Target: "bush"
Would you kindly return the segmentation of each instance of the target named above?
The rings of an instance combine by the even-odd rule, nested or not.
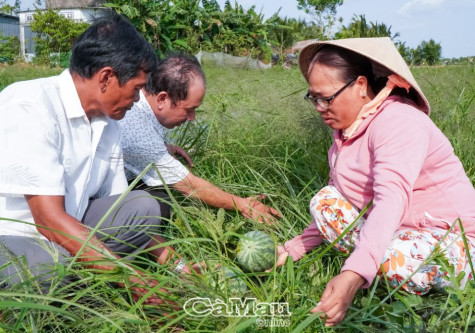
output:
[[[19,39],[15,36],[4,36],[0,31],[0,55],[1,57],[5,57],[9,63],[12,63],[20,58],[20,43]]]

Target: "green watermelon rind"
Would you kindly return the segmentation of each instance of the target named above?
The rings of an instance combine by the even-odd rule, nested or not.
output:
[[[231,269],[227,267],[220,267],[209,276],[209,284],[212,288],[221,292],[224,292],[225,289],[233,295],[238,295],[242,294],[248,290],[247,284]]]
[[[262,272],[270,268],[274,265],[275,261],[276,247],[274,242],[270,236],[264,232],[260,231],[251,231],[247,233],[239,240],[236,251],[237,255],[237,260],[243,268],[250,272]]]

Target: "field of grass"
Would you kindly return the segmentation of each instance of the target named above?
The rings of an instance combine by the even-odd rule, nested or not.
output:
[[[287,302],[292,315],[283,321],[274,321],[275,327],[261,322],[255,317],[191,316],[182,310],[158,309],[130,302],[130,296],[111,286],[111,282],[121,280],[121,273],[95,274],[87,270],[80,270],[81,288],[75,283],[65,286],[57,284],[48,292],[42,293],[32,278],[10,290],[0,290],[0,332],[166,332],[182,330],[188,332],[423,332],[471,332],[475,330],[475,285],[469,284],[464,290],[450,289],[420,297],[389,289],[384,279],[377,279],[369,289],[358,292],[345,320],[337,327],[328,330],[318,316],[308,314],[318,301],[328,281],[338,273],[345,259],[343,255],[322,246],[295,263],[289,261],[282,267],[269,273],[257,275],[243,272],[235,263],[235,249],[239,236],[250,230],[264,230],[281,243],[299,234],[310,222],[308,207],[309,200],[328,181],[327,150],[331,143],[331,133],[321,122],[315,111],[303,98],[307,87],[297,68],[290,70],[275,68],[265,71],[248,71],[205,67],[208,92],[194,124],[184,125],[175,140],[191,151],[195,164],[194,173],[231,192],[244,196],[266,193],[266,203],[279,209],[283,218],[272,227],[245,220],[236,213],[213,209],[173,193],[174,211],[164,234],[173,246],[189,260],[206,262],[210,268],[200,276],[179,277],[168,266],[160,266],[141,255],[137,264],[147,270],[147,274],[172,291],[175,299],[180,305],[195,297],[226,300],[230,297],[256,298],[260,302]],[[475,184],[475,159],[473,137],[475,130],[475,66],[413,68],[413,72],[432,106],[432,118],[451,141],[471,180]],[[60,71],[24,67],[0,67],[0,89],[17,80],[49,75]],[[245,292],[237,290],[232,281],[221,281],[215,268],[218,264],[229,268],[248,286]],[[172,313],[171,318],[162,318],[161,312]],[[63,267],[57,270],[60,277],[65,275]],[[193,139],[193,133],[200,133],[197,140]]]

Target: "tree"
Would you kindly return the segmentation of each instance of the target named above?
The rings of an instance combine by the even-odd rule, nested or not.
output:
[[[3,13],[9,15],[13,15],[19,12],[20,10],[21,3],[20,0],[16,0],[13,6],[6,3],[6,0],[1,0],[0,3],[0,13]]]
[[[406,63],[411,64],[412,62],[412,54],[411,50],[408,46],[407,47],[405,42],[396,42],[396,48],[397,46],[399,52],[403,58],[406,62]]]
[[[354,15],[351,22],[347,27],[343,27],[336,35],[336,38],[350,38],[373,37],[389,37],[393,40],[398,37],[399,37],[399,33],[392,34],[391,30],[391,26],[387,27],[384,23],[375,23],[371,22],[368,24],[366,20],[365,15]]]
[[[107,7],[111,8],[117,12],[126,16],[137,29],[148,41],[154,48],[160,57],[168,50],[178,49],[191,50],[187,44],[184,32],[189,25],[193,26],[195,20],[199,19],[199,15],[198,8],[199,0],[147,1],[121,0],[110,0],[110,2],[103,4]]]
[[[327,12],[334,14],[336,14],[336,10],[337,6],[343,5],[343,0],[298,0],[298,9],[304,10],[307,14],[311,14]]]
[[[343,4],[343,0],[297,0],[298,5],[298,9],[303,10],[308,14],[312,16],[320,30],[319,32],[319,36],[314,36],[314,38],[327,39],[331,37],[332,31],[331,31],[336,21],[336,11],[337,7]]]
[[[439,63],[441,58],[442,52],[442,48],[440,43],[436,43],[432,38],[428,41],[422,41],[420,45],[413,51],[413,56],[414,64],[419,65],[421,64],[434,65]]]
[[[279,17],[277,12],[270,18],[266,22],[268,26],[268,35],[270,43],[274,45],[279,47],[279,52],[281,57],[283,57],[284,50],[291,47],[294,43],[296,41],[295,36],[293,29],[291,25],[291,19],[287,18],[288,17],[283,18]]]
[[[33,20],[31,23],[31,30],[38,35],[34,38],[36,45],[35,49],[36,57],[36,61],[42,63],[47,64],[51,64],[51,55],[55,53],[61,57],[61,54],[69,52],[74,42],[80,34],[86,30],[89,24],[85,22],[76,22],[68,19],[51,9],[42,12],[38,8],[33,16]]]
[[[181,49],[191,52],[196,52],[202,49],[209,51],[223,51],[235,55],[246,55],[262,58],[270,58],[271,51],[267,36],[269,31],[268,26],[264,21],[263,15],[256,13],[254,6],[245,11],[236,1],[233,7],[229,1],[225,3],[223,11],[216,0],[181,0],[159,1],[110,0],[105,5],[126,16],[151,44],[156,49],[159,56],[168,50]]]
[[[0,56],[2,56],[8,58],[8,62],[12,63],[20,57],[20,42],[17,36],[4,36],[0,30]]]

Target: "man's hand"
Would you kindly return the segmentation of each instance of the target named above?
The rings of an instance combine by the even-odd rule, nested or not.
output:
[[[363,285],[365,281],[363,277],[356,273],[351,271],[345,271],[334,277],[329,283],[328,283],[319,303],[309,312],[314,313],[323,312],[322,318],[326,317],[327,318],[325,326],[334,326],[344,319],[346,312],[359,288]]]
[[[149,293],[151,289],[153,289],[158,285],[157,281],[152,279],[146,278],[141,273],[137,273],[142,276],[129,276],[129,285],[132,296],[135,302],[139,301],[143,297]],[[159,288],[158,290],[147,297],[147,298],[143,303],[147,305],[157,305],[168,304],[172,309],[178,310],[179,306],[172,301],[168,300],[169,294],[167,290],[163,288]],[[120,287],[127,288],[127,284],[119,283]]]
[[[261,194],[257,196],[246,197],[248,198],[242,198],[242,203],[238,207],[241,214],[246,218],[255,220],[260,223],[273,224],[274,217],[280,218],[281,216],[277,210],[262,203],[258,200],[262,200],[266,198],[266,194]]]
[[[174,262],[175,266],[176,264],[175,270],[177,273],[186,274],[191,274],[194,272],[197,274],[201,274],[201,271],[205,266],[204,262],[196,263],[189,262],[182,260],[184,259],[179,259]]]
[[[186,161],[189,167],[193,167],[194,165],[191,158],[190,157],[187,153],[182,147],[173,145],[166,143],[165,144],[166,146],[169,154],[175,157],[177,155],[178,155],[184,158]]]

